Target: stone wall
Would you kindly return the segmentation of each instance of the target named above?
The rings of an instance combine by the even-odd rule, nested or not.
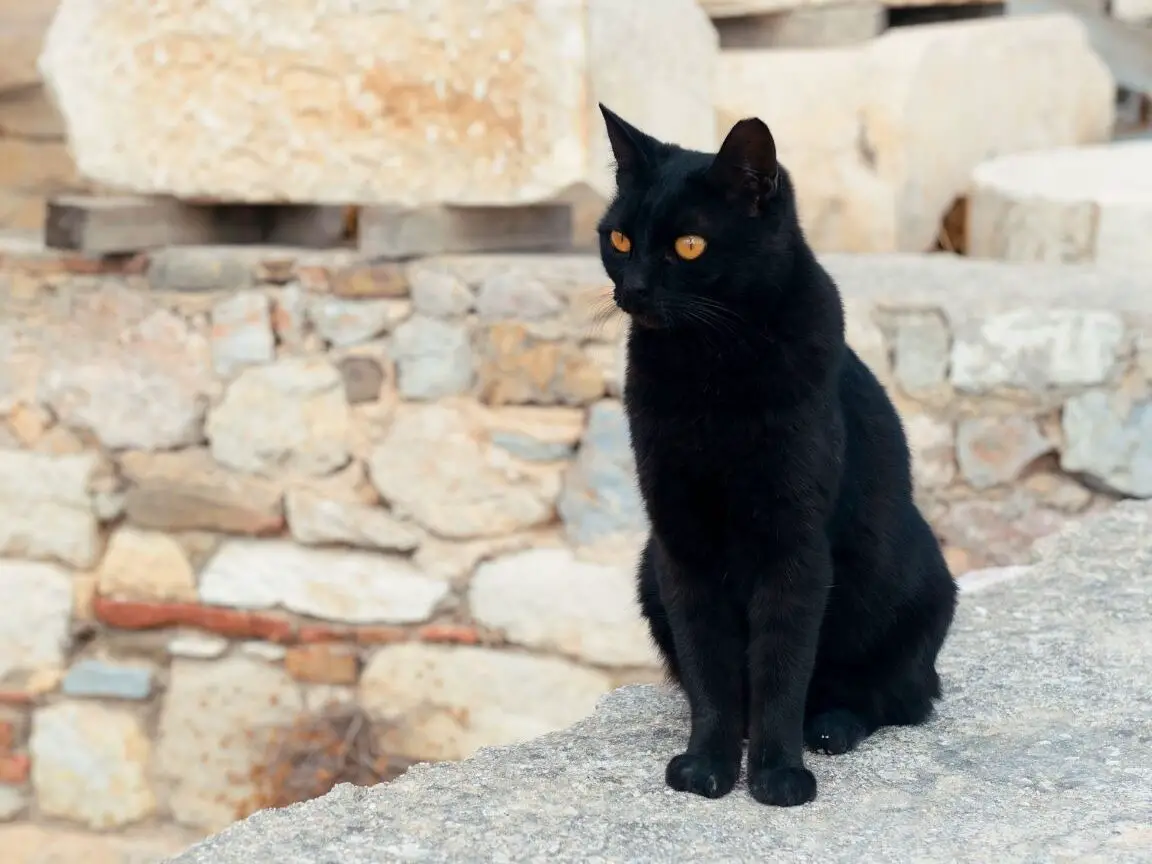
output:
[[[284,797],[285,736],[319,734],[331,704],[355,707],[376,732],[372,743],[389,759],[456,759],[486,744],[517,741],[575,722],[615,685],[659,677],[632,598],[632,563],[643,526],[620,400],[622,322],[605,307],[601,265],[586,255],[465,256],[391,265],[359,261],[352,253],[260,248],[175,248],[130,258],[91,260],[10,242],[0,261],[0,811],[6,820],[61,820],[88,831],[179,825],[201,833]],[[918,495],[946,544],[954,571],[1028,560],[1029,545],[1073,514],[1103,508],[1118,496],[1152,497],[1152,296],[1145,279],[1084,267],[1001,264],[938,255],[826,259],[845,290],[850,341],[891,389],[915,447]],[[312,769],[321,792],[342,769],[321,762]]]

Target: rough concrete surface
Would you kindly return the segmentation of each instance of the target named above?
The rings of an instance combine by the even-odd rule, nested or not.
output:
[[[628,687],[605,698],[595,715],[566,730],[517,746],[489,749],[462,763],[419,766],[391,784],[367,790],[343,785],[324,798],[280,811],[264,811],[179,855],[173,864],[367,864],[371,862],[816,862],[1063,862],[1128,864],[1152,859],[1152,504],[1125,504],[1040,545],[1037,565],[965,590],[954,632],[942,660],[947,696],[936,718],[925,727],[882,731],[849,756],[808,758],[821,786],[815,803],[788,811],[755,804],[742,786],[718,802],[669,791],[663,785],[664,764],[686,741],[686,714],[681,698],[659,687]]]

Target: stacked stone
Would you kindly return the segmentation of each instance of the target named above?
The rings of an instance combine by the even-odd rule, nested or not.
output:
[[[174,248],[128,259],[86,259],[13,246],[0,259],[0,808],[5,819],[63,819],[94,830],[140,825],[216,829],[254,806],[254,775],[265,755],[253,742],[254,730],[283,727],[333,701],[365,709],[391,753],[445,760],[563,726],[584,715],[612,686],[659,675],[633,599],[632,566],[644,526],[620,399],[622,321],[598,316],[604,281],[598,259],[580,255],[456,256],[395,265],[359,260],[353,253],[261,248]],[[850,341],[894,393],[913,444],[918,493],[957,569],[1027,561],[1030,543],[1070,518],[1124,496],[1151,497],[1152,296],[1134,279],[1086,268],[1006,265],[944,257],[828,257],[827,264],[845,288]]]

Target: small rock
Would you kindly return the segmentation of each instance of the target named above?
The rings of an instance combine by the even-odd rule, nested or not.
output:
[[[1022,486],[1035,499],[1058,510],[1069,513],[1078,513],[1087,508],[1092,501],[1092,492],[1067,475],[1056,473],[1034,473],[1022,480]]]
[[[217,375],[228,377],[243,367],[271,362],[275,355],[269,300],[264,294],[252,290],[232,295],[216,304],[212,309],[211,347],[214,369]]]
[[[468,539],[509,533],[543,524],[553,517],[558,485],[555,472],[544,469],[534,471],[491,446],[482,422],[462,404],[442,404],[402,407],[370,460],[371,480],[384,499],[392,504],[394,511],[411,517],[430,530],[445,538]]]
[[[918,488],[927,489],[943,488],[954,480],[956,473],[953,428],[951,424],[925,413],[911,413],[902,418],[912,457],[912,468],[914,480]]]
[[[1070,519],[1066,515],[1043,506],[1026,495],[1017,493],[1004,500],[966,500],[952,503],[943,517],[935,520],[934,527],[945,543],[971,551],[973,568],[1029,563],[1032,547],[1037,540],[1057,532]]]
[[[587,428],[576,460],[568,470],[558,507],[569,540],[576,545],[591,545],[608,539],[615,535],[640,533],[647,524],[637,484],[634,459],[631,449],[627,421],[622,405],[614,401],[597,402],[590,410]]]
[[[479,386],[482,399],[493,405],[520,404],[587,404],[601,397],[605,391],[604,375],[599,367],[575,345],[568,342],[538,339],[520,323],[498,323],[490,326],[482,333],[479,342]]]
[[[252,266],[229,249],[221,247],[188,247],[172,246],[158,250],[152,254],[148,274],[148,280],[152,289],[156,291],[205,292],[211,291],[238,292],[252,287]]]
[[[124,498],[128,520],[139,527],[173,531],[216,531],[235,534],[257,534],[276,533],[285,525],[280,485],[260,478],[228,471],[215,462],[206,449],[192,449],[165,453],[126,453],[121,459],[121,469],[131,483]]]
[[[975,393],[985,392],[1000,387],[1016,387],[1039,391],[1054,387],[1090,386],[1106,382],[1114,371],[1125,336],[1124,323],[1116,313],[1104,311],[1018,309],[966,324],[956,332],[951,355],[951,375],[953,384],[960,390]]]
[[[536,649],[559,652],[586,662],[607,666],[651,666],[657,663],[646,624],[642,621],[636,601],[634,573],[628,569],[578,561],[569,549],[533,549],[481,564],[472,579],[468,602],[478,624],[503,632],[510,641]]]
[[[344,347],[368,341],[386,332],[390,332],[411,315],[411,303],[405,300],[359,300],[325,296],[313,297],[309,304],[309,317],[316,332],[328,343],[337,347]]]
[[[949,362],[950,336],[948,327],[942,315],[934,312],[901,313],[896,319],[895,338],[895,377],[906,392],[914,393],[932,389],[946,382]]]
[[[327,475],[347,464],[349,457],[347,441],[350,423],[350,413],[340,373],[326,361],[292,357],[267,366],[245,369],[229,386],[222,401],[210,412],[207,427],[213,458],[227,467],[256,474],[274,475],[286,470],[308,475]]]
[[[119,287],[76,297],[69,321],[40,330],[45,367],[39,381],[38,396],[66,427],[89,430],[108,449],[162,450],[197,444],[202,440],[205,406],[215,385],[212,377],[210,348],[206,338],[191,330],[183,318],[165,309],[152,309],[144,304],[147,295],[133,295],[128,289]]]
[[[288,285],[273,296],[273,305],[271,315],[272,325],[276,336],[283,345],[298,348],[303,345],[308,331],[308,310],[309,296],[298,283]]]
[[[489,424],[492,442],[518,458],[530,461],[544,462],[569,459],[583,432],[584,426],[584,412],[576,409],[520,407],[493,410]]]
[[[463,317],[472,310],[475,304],[475,299],[467,284],[452,273],[417,262],[409,267],[408,276],[411,286],[412,300],[417,313],[434,318],[454,319]]]
[[[342,359],[336,364],[343,381],[346,399],[352,405],[378,401],[384,381],[384,372],[379,362],[372,357],[350,356]]]
[[[970,485],[979,490],[1014,481],[1032,461],[1053,449],[1053,445],[1042,435],[1035,421],[1030,418],[1013,416],[964,420],[959,423],[956,435],[956,454],[961,474]]]
[[[211,635],[192,632],[178,634],[167,643],[167,653],[174,657],[203,660],[216,659],[223,656],[229,647],[228,639]]]
[[[0,554],[38,560],[55,559],[78,568],[87,568],[95,564],[99,547],[97,519],[90,495],[98,464],[98,456],[93,453],[55,456],[11,449],[0,449]]]
[[[241,609],[267,609],[279,606],[297,613],[323,619],[351,623],[410,623],[428,620],[441,600],[449,593],[449,583],[424,576],[404,558],[364,552],[304,548],[287,541],[232,540],[225,543],[203,570],[200,581],[200,598],[203,603]]]
[[[384,263],[380,264],[360,264],[338,269],[331,273],[329,279],[330,290],[335,296],[345,298],[402,298],[407,296],[409,292],[408,278],[403,266],[395,263]]]
[[[13,671],[34,671],[41,668],[58,669],[64,665],[72,600],[71,581],[67,572],[53,564],[0,559],[0,680]]]
[[[1064,405],[1062,422],[1066,443],[1061,456],[1061,467],[1068,472],[1084,473],[1114,492],[1138,498],[1152,498],[1152,401],[1142,401],[1134,404],[1119,395],[1093,391],[1070,398]]]
[[[481,747],[508,744],[533,738],[564,727],[587,715],[612,685],[607,675],[561,659],[512,653],[475,647],[402,644],[383,647],[374,655],[361,676],[359,703],[378,721],[396,725],[387,736],[391,751],[422,759],[462,759],[471,755]]]
[[[402,552],[413,551],[420,544],[420,535],[381,507],[335,500],[307,490],[292,490],[287,494],[286,503],[288,523],[293,537],[297,542],[307,545],[345,545],[363,548]]]
[[[564,309],[564,305],[543,280],[515,272],[495,273],[481,282],[476,296],[476,307],[481,320],[490,321],[513,320],[538,320],[558,316]]]
[[[53,421],[49,412],[41,406],[18,403],[9,413],[7,417],[7,423],[18,441],[25,446],[34,446],[51,426]]]
[[[303,708],[298,686],[283,670],[246,657],[232,657],[211,663],[175,659],[160,717],[156,746],[156,771],[159,779],[169,786],[168,805],[176,821],[206,831],[219,830],[261,806],[256,779],[271,755],[262,734],[272,729],[290,726]]]
[[[261,641],[248,641],[240,644],[239,648],[240,652],[251,657],[273,664],[282,662],[286,655],[287,650],[285,646]]]
[[[348,685],[356,683],[359,672],[359,661],[355,648],[350,646],[326,643],[322,644],[294,646],[287,650],[284,662],[286,671],[297,681],[316,684]]]
[[[398,368],[398,389],[405,398],[415,400],[430,400],[467,392],[471,386],[473,378],[473,358],[467,330],[463,325],[445,323],[429,317],[415,316],[397,329],[392,341],[392,352]]]
[[[121,665],[92,659],[78,661],[69,669],[62,682],[62,689],[65,695],[79,697],[109,698],[131,700],[145,700],[151,695],[153,674],[151,669],[145,666]]]
[[[113,534],[99,569],[99,594],[139,600],[195,602],[197,595],[195,574],[182,548],[167,535],[123,526]]]
[[[34,715],[30,749],[33,760],[32,777],[39,809],[42,814],[81,822],[94,830],[105,830],[130,824],[148,817],[157,807],[148,779],[151,744],[138,720],[130,714],[96,703],[61,702],[39,710]]]
[[[0,822],[6,822],[14,820],[25,811],[29,803],[27,795],[21,788],[0,783]]]

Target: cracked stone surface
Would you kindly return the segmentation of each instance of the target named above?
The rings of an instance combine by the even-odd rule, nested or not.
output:
[[[925,727],[881,731],[850,756],[807,758],[821,786],[815,803],[791,810],[766,808],[753,802],[742,784],[727,798],[712,801],[664,789],[663,766],[686,739],[686,710],[680,697],[662,687],[624,687],[604,699],[595,714],[567,730],[516,746],[486,749],[465,762],[416,767],[393,783],[366,790],[342,785],[324,798],[284,810],[261,812],[173,858],[174,864],[367,864],[371,862],[766,862],[1095,862],[1121,864],[1152,861],[1152,639],[1152,505],[1129,503],[1041,543],[1035,563],[965,589],[955,629],[941,662],[947,695],[936,717]]]

